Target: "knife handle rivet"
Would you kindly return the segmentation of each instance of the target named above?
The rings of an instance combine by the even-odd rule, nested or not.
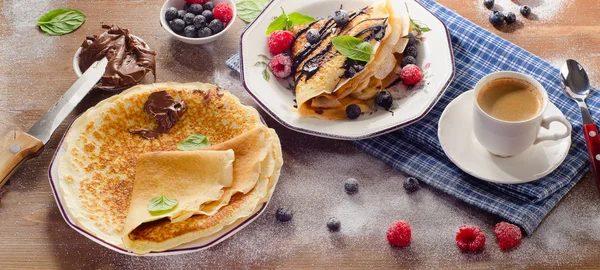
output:
[[[13,154],[14,154],[18,153],[21,149],[19,145],[12,145],[9,149],[9,151]]]
[[[592,131],[590,131],[589,134],[590,137],[595,137],[597,135],[596,132]]]

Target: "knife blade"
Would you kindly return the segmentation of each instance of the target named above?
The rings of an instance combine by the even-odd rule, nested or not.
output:
[[[108,61],[105,57],[90,66],[82,75],[38,121],[31,127],[27,133],[19,131],[11,131],[4,136],[4,140],[0,146],[0,188],[5,184],[8,179],[24,161],[41,153],[45,144],[47,143],[56,129],[102,77],[105,71]]]
[[[92,87],[97,83],[104,74],[108,61],[105,56],[103,59],[92,64],[82,75],[60,98],[48,111],[45,115],[41,118],[29,129],[28,134],[38,139],[46,144],[55,130],[87,94]]]

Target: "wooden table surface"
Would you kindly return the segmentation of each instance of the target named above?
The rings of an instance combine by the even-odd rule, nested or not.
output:
[[[47,169],[66,126],[73,117],[109,95],[92,92],[57,130],[41,156],[26,163],[0,192],[0,269],[23,268],[111,269],[124,268],[144,269],[213,267],[226,268],[288,267],[337,268],[345,267],[408,268],[567,267],[600,266],[600,198],[589,174],[570,192],[530,238],[524,239],[520,248],[507,252],[498,251],[492,230],[498,219],[425,186],[414,195],[406,195],[400,187],[404,176],[372,157],[357,150],[351,143],[315,138],[287,130],[265,115],[268,124],[277,130],[282,140],[285,163],[278,188],[266,214],[229,240],[206,251],[181,256],[140,258],[117,254],[94,243],[68,227],[59,213],[48,182]],[[225,68],[224,61],[237,50],[239,34],[245,25],[238,20],[226,38],[208,46],[192,46],[172,40],[157,22],[162,1],[60,0],[47,1],[25,0],[4,0],[0,5],[0,125],[3,129],[14,127],[26,130],[49,108],[76,79],[72,66],[73,54],[86,35],[100,32],[101,22],[121,25],[141,37],[158,53],[158,81],[199,81],[216,83],[238,95],[244,103],[256,106],[240,85],[238,75]],[[445,5],[478,24],[557,65],[567,58],[577,58],[587,67],[596,86],[600,86],[600,74],[593,72],[600,67],[600,5],[597,0],[520,0],[535,6],[566,3],[551,20],[520,20],[523,24],[513,29],[495,29],[487,21],[487,13],[481,10],[479,0],[439,0]],[[77,8],[87,15],[87,20],[80,30],[62,37],[50,37],[38,31],[34,23],[44,12],[61,7]],[[485,252],[473,254],[460,253],[453,243],[454,231],[465,222],[480,225],[489,237]],[[398,218],[409,220],[413,226],[413,244],[407,249],[395,249],[388,246],[383,235],[388,224]],[[361,180],[361,196],[350,198],[341,191],[341,184],[348,176]],[[293,223],[281,225],[274,221],[273,212],[281,205],[289,205],[295,212]],[[326,217],[334,213],[342,218],[342,232],[332,235],[324,229]]]

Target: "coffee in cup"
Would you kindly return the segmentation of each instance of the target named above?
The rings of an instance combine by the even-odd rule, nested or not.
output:
[[[518,122],[527,120],[537,115],[543,107],[543,96],[535,86],[524,80],[513,78],[500,78],[491,81],[484,85],[479,92],[477,97],[477,101],[482,110],[489,115],[500,120],[512,122]]]
[[[507,71],[490,74],[481,79],[476,85],[474,89],[475,98],[474,102],[473,127],[475,137],[485,149],[496,156],[507,157],[518,155],[534,145],[546,141],[557,141],[568,137],[571,133],[571,125],[564,116],[543,116],[549,104],[548,94],[540,82],[525,74]],[[541,134],[541,128],[548,129],[552,122],[558,122],[566,127],[565,132],[552,134]]]

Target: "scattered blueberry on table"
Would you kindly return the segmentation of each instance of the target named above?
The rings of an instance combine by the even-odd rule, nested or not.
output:
[[[341,222],[338,218],[332,217],[328,220],[327,224],[327,228],[331,231],[339,231],[339,230],[341,226]]]
[[[344,187],[346,191],[346,193],[351,194],[358,192],[359,187],[359,183],[356,179],[352,178],[350,178],[345,181]]]
[[[228,24],[233,18],[233,8],[224,3],[216,5],[212,2],[206,2],[204,5],[196,3],[186,3],[181,11],[172,6],[165,11],[165,18],[167,21],[169,26],[176,34],[190,38],[202,38],[211,36],[222,32]]]
[[[495,1],[493,0],[484,0],[483,3],[485,7],[489,9],[493,8],[494,4]]]
[[[505,20],[507,24],[511,24],[516,22],[516,16],[513,12],[509,12],[505,17]]]
[[[419,182],[416,178],[412,177],[407,177],[404,181],[403,186],[406,191],[410,193],[413,192],[417,191],[420,188],[419,183]]]
[[[276,219],[281,222],[287,222],[291,220],[293,216],[293,214],[291,210],[285,207],[280,207],[276,212]]]
[[[489,15],[489,20],[492,25],[497,27],[503,25],[505,18],[504,14],[502,12],[498,11],[495,11]]]
[[[523,16],[527,17],[531,15],[531,8],[529,6],[525,5],[520,8],[520,12]]]

